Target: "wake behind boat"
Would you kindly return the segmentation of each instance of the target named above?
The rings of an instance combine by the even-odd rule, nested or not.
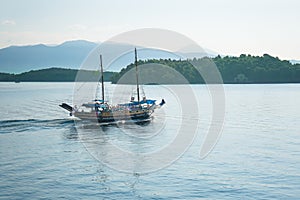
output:
[[[70,112],[70,116],[74,116],[83,120],[97,120],[101,124],[125,123],[136,122],[150,121],[153,113],[155,109],[159,108],[165,104],[164,98],[159,104],[156,104],[156,100],[148,99],[144,96],[142,100],[140,100],[140,95],[138,75],[137,52],[135,48],[135,63],[136,73],[137,101],[134,101],[134,96],[131,97],[131,101],[127,103],[118,104],[114,105],[109,104],[104,98],[104,80],[103,75],[102,56],[100,55],[101,78],[102,94],[102,99],[95,99],[94,101],[87,103],[83,103],[79,109],[76,105],[73,107],[63,102],[60,106]]]

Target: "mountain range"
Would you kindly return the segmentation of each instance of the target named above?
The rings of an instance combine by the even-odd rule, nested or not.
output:
[[[93,51],[100,43],[91,42],[83,40],[76,40],[74,41],[68,41],[58,45],[46,45],[42,44],[22,46],[12,46],[0,49],[0,72],[9,73],[20,73],[32,70],[36,70],[54,67],[64,68],[79,69],[87,57],[88,56],[94,56],[88,64],[94,67],[89,69],[94,70],[99,66],[99,55]],[[133,46],[128,44],[112,43],[108,43],[103,47],[108,49],[111,52],[108,52],[109,55],[116,54],[116,52],[121,52],[125,49],[132,49],[131,53],[124,54],[116,60],[112,59],[110,63],[104,63],[104,66],[111,65],[108,71],[119,71],[134,61]],[[168,58],[173,59],[179,59],[178,55],[161,50],[153,49],[142,49],[138,51],[139,59],[145,59],[160,58],[164,59]],[[176,53],[188,58],[208,56],[214,57],[218,54],[209,50],[204,50],[207,52],[199,53],[183,50],[182,52]],[[104,58],[110,57],[108,55]],[[104,61],[110,59],[104,59]]]
[[[0,49],[0,72],[7,73],[20,73],[29,71],[55,67],[62,68],[94,70],[99,69],[99,51],[92,51],[101,44],[84,40],[75,40],[73,41],[67,41],[58,45],[46,45],[42,44],[22,46],[12,46]],[[101,48],[107,54],[104,56],[103,63],[104,69],[108,71],[118,72],[134,61],[133,45],[120,43],[102,43]],[[215,57],[219,54],[208,49],[198,51],[192,46],[187,46],[186,48],[182,49],[177,52],[173,53],[162,50],[147,48],[139,48],[138,53],[138,58],[143,60],[152,59],[168,59],[191,58],[200,58],[206,56],[211,57]],[[300,61],[294,60],[290,60],[292,64],[300,63]],[[87,56],[91,59],[86,60]]]
[[[97,44],[96,43],[80,40],[77,41],[71,41],[65,42],[59,45],[53,46],[48,46],[43,44],[24,46],[11,46],[6,48],[0,49],[0,72],[15,73],[25,72],[26,71],[52,67],[74,68],[78,69],[81,63],[93,48],[95,48]]]

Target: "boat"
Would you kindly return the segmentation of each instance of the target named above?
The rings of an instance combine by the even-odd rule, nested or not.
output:
[[[76,105],[73,107],[63,102],[60,106],[70,112],[70,116],[74,116],[80,119],[85,120],[97,120],[101,124],[106,124],[122,122],[122,123],[131,122],[141,122],[150,121],[155,109],[160,108],[166,103],[163,98],[160,103],[156,105],[156,100],[148,99],[144,96],[140,100],[140,91],[138,71],[137,51],[135,47],[135,61],[136,81],[137,101],[135,101],[133,94],[129,102],[113,105],[109,104],[104,97],[104,82],[102,60],[102,55],[100,55],[101,79],[101,86],[102,99],[96,99],[91,102],[82,104],[79,110]]]

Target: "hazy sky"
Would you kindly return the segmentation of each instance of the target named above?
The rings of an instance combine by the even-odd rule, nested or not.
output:
[[[83,39],[91,41],[104,41],[122,32],[142,28],[160,28],[172,30],[181,33],[194,40],[201,46],[225,55],[238,55],[242,53],[257,55],[268,53],[283,59],[300,59],[300,0],[294,0],[205,0],[130,0],[46,0],[0,0],[0,48],[12,45],[37,44],[37,43],[54,44],[62,43],[67,40]]]

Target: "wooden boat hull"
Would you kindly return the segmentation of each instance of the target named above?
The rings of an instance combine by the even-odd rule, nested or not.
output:
[[[75,112],[73,115],[78,118],[82,120],[97,121],[100,123],[105,123],[116,122],[121,121],[125,123],[128,121],[132,122],[133,121],[147,121],[147,119],[150,119],[151,115],[154,112],[150,110],[145,110],[147,111],[131,112],[114,112],[116,113],[108,112],[107,113],[103,112],[104,113],[98,112],[98,113],[94,111],[90,112]]]
[[[124,121],[141,120],[149,119],[151,115],[152,112],[148,111],[141,111],[143,112],[128,113],[130,112],[118,113],[108,113],[110,114],[103,113],[99,113],[97,117],[99,123],[111,122],[120,121]]]

